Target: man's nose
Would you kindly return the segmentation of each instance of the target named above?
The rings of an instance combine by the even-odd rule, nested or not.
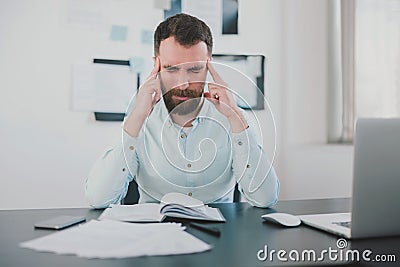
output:
[[[177,81],[177,85],[176,88],[182,90],[184,90],[188,88],[189,86],[189,77],[185,74],[181,73],[181,75],[180,73]]]

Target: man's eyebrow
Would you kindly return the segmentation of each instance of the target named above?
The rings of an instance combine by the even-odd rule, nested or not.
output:
[[[204,66],[202,65],[195,65],[197,66],[193,66],[189,68],[187,69],[189,70],[200,70],[204,68]]]
[[[167,69],[171,68],[169,69],[178,69],[179,67],[175,65],[171,65],[167,64],[169,65],[164,65],[163,68]]]

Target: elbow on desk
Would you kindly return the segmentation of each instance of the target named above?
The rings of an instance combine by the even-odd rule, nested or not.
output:
[[[280,189],[280,184],[278,179],[276,179],[276,181],[271,188],[260,197],[260,192],[251,193],[247,192],[249,193],[242,192],[242,194],[244,194],[246,198],[248,203],[255,207],[264,208],[269,208],[276,204],[278,202],[278,198]]]
[[[85,196],[86,198],[86,200],[89,206],[95,209],[101,209],[106,208],[111,204],[106,202],[95,194],[93,194],[86,192]]]
[[[274,197],[266,199],[261,202],[256,200],[254,200],[251,198],[247,198],[247,202],[253,206],[255,207],[262,208],[269,208],[275,205],[278,201],[278,197],[277,193]]]
[[[113,203],[114,201],[107,199],[106,199],[102,193],[95,190],[94,190],[86,184],[85,189],[85,195],[86,201],[89,205],[91,207],[95,209],[101,209],[109,207],[109,205]]]
[[[256,207],[261,208],[269,208],[275,205],[278,201],[278,196],[277,196],[273,198],[272,198],[267,201],[260,203],[256,202],[252,203],[251,202],[249,203]]]

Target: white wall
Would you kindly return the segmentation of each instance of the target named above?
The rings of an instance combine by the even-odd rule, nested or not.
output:
[[[282,163],[280,175],[282,183],[281,199],[321,198],[334,197],[347,197],[351,196],[353,150],[352,146],[336,145],[327,145],[327,116],[328,88],[332,87],[328,83],[331,73],[328,73],[329,54],[328,47],[328,30],[333,28],[328,24],[329,18],[328,13],[329,1],[304,0],[300,1],[286,0],[283,5],[283,29],[284,35],[282,40],[284,65],[283,70],[282,85],[283,89],[281,99],[282,123],[281,134],[282,138],[281,155],[280,159]]]
[[[139,29],[143,27],[152,31],[162,19],[162,13],[152,8],[153,1],[110,1],[106,21],[113,24],[128,25],[130,29],[127,42],[121,43],[108,40],[108,31],[71,26],[65,20],[66,0],[55,1],[3,0],[0,4],[0,137],[0,209],[86,206],[84,195],[84,184],[85,178],[93,163],[103,150],[120,131],[120,123],[96,122],[91,113],[71,111],[70,104],[71,65],[78,61],[89,61],[94,57],[119,58],[141,55],[151,58],[152,47],[138,43]],[[239,0],[239,35],[218,37],[215,41],[215,53],[233,53],[264,54],[268,61],[266,71],[266,94],[275,116],[278,132],[278,148],[275,166],[281,181],[281,199],[350,196],[352,153],[351,147],[324,146],[326,140],[327,54],[327,2],[316,0],[299,1],[289,0],[281,1]]]
[[[95,160],[120,131],[120,123],[107,123],[94,121],[93,113],[71,111],[71,65],[76,62],[89,62],[95,57],[125,59],[131,56],[144,55],[151,59],[152,51],[150,46],[140,46],[140,42],[133,42],[139,35],[136,25],[153,30],[162,18],[162,12],[152,8],[152,1],[106,1],[114,4],[107,7],[105,21],[130,26],[128,41],[123,43],[108,40],[109,27],[93,27],[81,27],[67,23],[65,14],[68,1],[56,1],[50,0],[31,1],[27,0],[7,1],[2,0],[0,4],[0,59],[0,79],[1,97],[0,116],[1,134],[0,145],[1,149],[0,174],[0,208],[62,207],[85,206],[84,191],[85,178]]]

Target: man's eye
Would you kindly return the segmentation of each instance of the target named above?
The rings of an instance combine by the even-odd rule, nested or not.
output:
[[[179,68],[173,67],[168,67],[167,70],[169,72],[176,72],[178,69]]]
[[[196,73],[200,73],[201,72],[201,68],[194,68],[189,70],[191,71],[189,72]]]

